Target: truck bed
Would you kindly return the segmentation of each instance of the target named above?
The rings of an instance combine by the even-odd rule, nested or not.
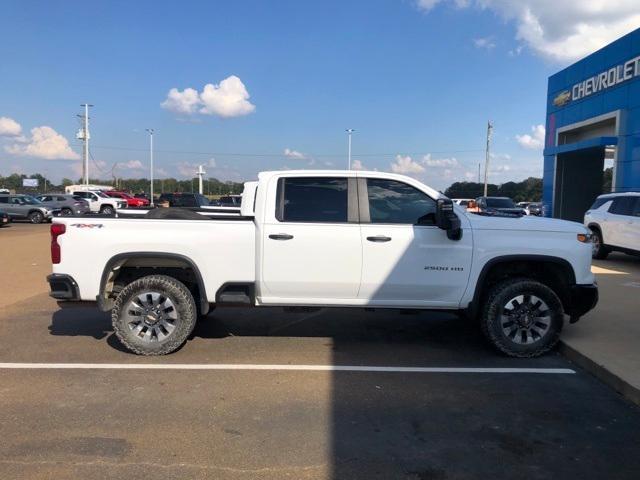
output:
[[[72,276],[79,286],[80,299],[93,302],[99,293],[102,274],[107,264],[116,256],[140,254],[165,253],[176,258],[184,257],[190,259],[198,268],[206,289],[207,297],[213,299],[221,285],[230,282],[255,282],[255,226],[251,217],[238,217],[204,218],[200,220],[153,219],[145,218],[122,218],[87,216],[77,217],[57,217],[53,222],[65,224],[66,232],[57,238],[61,248],[61,263],[53,265],[53,273],[63,273]]]

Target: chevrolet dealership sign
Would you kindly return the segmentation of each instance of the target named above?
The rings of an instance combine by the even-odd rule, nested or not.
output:
[[[640,56],[634,58],[575,84],[570,91],[568,90],[561,92],[554,98],[553,103],[556,106],[563,106],[569,102],[579,100],[617,85],[640,75]]]

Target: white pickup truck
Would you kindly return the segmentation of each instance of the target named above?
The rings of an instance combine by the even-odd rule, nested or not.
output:
[[[438,192],[413,179],[395,174],[354,171],[284,171],[260,173],[258,182],[246,182],[239,216],[205,216],[179,209],[158,209],[146,215],[166,218],[55,218],[51,227],[53,274],[48,277],[52,295],[63,308],[81,302],[96,302],[101,311],[111,311],[114,330],[124,345],[137,354],[156,355],[173,352],[185,342],[199,317],[217,305],[400,308],[456,311],[479,321],[488,340],[504,354],[521,357],[537,356],[551,349],[558,340],[566,314],[574,322],[595,306],[599,295],[591,268],[591,237],[588,230],[578,223],[526,216],[487,216],[468,213]]]

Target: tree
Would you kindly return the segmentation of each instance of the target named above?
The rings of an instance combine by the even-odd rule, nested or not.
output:
[[[525,201],[540,202],[542,197],[542,179],[533,177],[530,177],[521,182],[507,182],[499,186],[494,184],[488,184],[488,196],[503,196],[511,198],[516,202]],[[445,195],[451,198],[476,198],[483,195],[484,185],[476,182],[455,182],[450,187],[445,190]]]

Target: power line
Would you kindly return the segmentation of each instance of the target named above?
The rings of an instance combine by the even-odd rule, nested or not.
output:
[[[278,158],[287,157],[282,153],[263,153],[221,152],[199,151],[167,150],[162,150],[154,149],[155,152],[172,154],[195,155],[209,155],[245,157],[271,157]],[[404,155],[424,156],[430,154],[480,153],[484,152],[484,149],[470,149],[466,150],[434,150],[427,152],[410,152],[378,153],[352,154],[352,158],[363,157],[361,158],[372,157],[394,157],[399,154]],[[115,150],[130,151],[147,152],[148,149],[128,147],[97,145],[92,145],[92,148],[97,149]],[[308,156],[312,158],[343,158],[345,154],[314,154]]]

